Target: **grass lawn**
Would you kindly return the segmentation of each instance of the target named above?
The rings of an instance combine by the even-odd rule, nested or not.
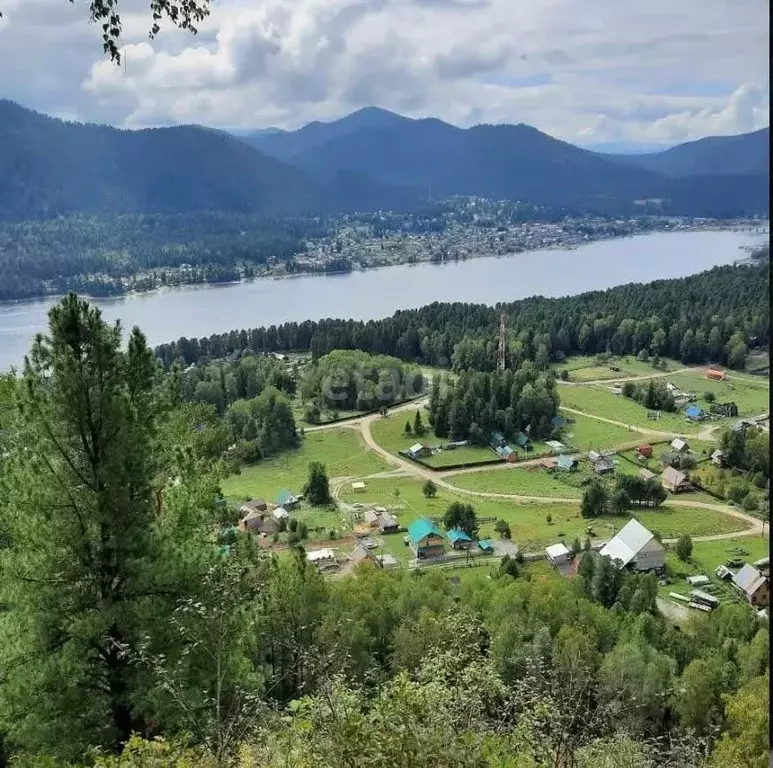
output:
[[[562,364],[555,366],[556,371],[567,370],[570,376],[569,381],[610,380],[623,377],[646,376],[655,372],[650,363],[639,361],[632,357],[616,358],[605,364],[596,364],[594,356],[571,356]],[[668,369],[671,370],[682,367],[681,363],[669,360],[667,361]],[[609,364],[619,367],[620,371],[612,371]]]
[[[427,419],[427,411],[422,408],[409,410],[383,418],[378,418],[371,423],[371,432],[374,439],[381,447],[396,455],[402,450],[407,449],[418,441],[431,446],[447,442],[447,438],[437,438],[429,427]],[[475,446],[466,446],[449,451],[445,451],[433,456],[427,457],[423,460],[427,465],[438,468],[463,463],[485,462],[497,457],[490,448]],[[412,428],[417,410],[421,413],[422,422],[427,430],[424,435],[418,438],[413,435],[407,436],[404,431],[407,420]]]
[[[635,514],[647,528],[658,531],[664,538],[675,538],[685,531],[695,536],[738,531],[745,527],[743,522],[711,510],[664,506],[657,510],[634,510],[623,516],[605,516],[588,522],[579,515],[579,504],[562,504],[518,503],[510,500],[477,498],[440,488],[435,499],[425,499],[421,491],[422,481],[406,478],[369,480],[366,492],[358,494],[347,491],[342,494],[342,500],[349,502],[358,501],[384,505],[394,512],[402,525],[407,527],[415,518],[422,516],[441,518],[451,501],[460,501],[473,504],[479,517],[492,517],[505,520],[510,524],[514,541],[525,551],[538,551],[545,546],[562,538],[570,544],[576,536],[584,540],[586,528],[590,522],[598,538],[610,538]],[[481,525],[480,538],[495,538],[492,522]],[[494,470],[491,475],[510,474],[510,470]],[[548,523],[546,517],[549,513],[552,522]],[[403,546],[401,536],[398,545]]]
[[[609,448],[641,438],[642,442],[646,442],[645,436],[638,432],[583,416],[568,413],[564,415],[574,419],[575,423],[566,425],[562,431],[562,438],[579,452]],[[563,402],[566,388],[559,391]]]
[[[697,404],[707,410],[709,406],[703,398],[704,393],[708,391],[715,393],[717,403],[735,401],[739,409],[739,416],[754,416],[767,412],[769,408],[769,383],[763,380],[755,381],[746,378],[742,379],[728,379],[724,381],[713,381],[694,373],[679,373],[668,379],[678,387],[686,391],[694,392],[698,396]]]
[[[508,466],[507,468],[461,474],[446,478],[447,481],[461,488],[484,492],[565,498],[580,498],[583,492],[578,483],[571,482],[576,474],[559,473],[555,471],[551,472],[542,468],[520,468],[516,466]]]
[[[228,500],[239,501],[260,496],[273,501],[280,490],[286,489],[294,493],[299,493],[307,478],[309,462],[320,461],[326,466],[329,479],[340,476],[362,476],[390,470],[389,466],[373,451],[366,446],[354,429],[332,429],[307,433],[300,448],[242,468],[241,473],[227,478],[222,485],[222,491]]]
[[[687,423],[682,412],[671,413],[660,412],[660,419],[651,422],[647,417],[647,409],[632,399],[612,394],[606,385],[588,385],[586,386],[563,386],[559,391],[562,405],[592,414],[624,423],[635,428],[640,427],[686,435],[696,434],[701,426]]]
[[[443,451],[438,454],[427,457],[421,460],[430,467],[441,468],[466,463],[490,462],[494,459],[498,458],[496,453],[489,448],[478,446],[463,446],[450,451]]]
[[[666,554],[666,571],[672,583],[660,588],[661,596],[667,597],[669,592],[675,592],[679,594],[688,594],[692,588],[686,581],[687,576],[700,574],[708,576],[711,584],[709,588],[710,593],[721,599],[743,600],[733,587],[714,576],[714,570],[719,565],[724,565],[727,561],[738,558],[746,562],[753,562],[768,555],[769,538],[761,536],[750,536],[735,540],[700,542],[694,542],[692,556],[686,563],[678,559],[671,547]]]

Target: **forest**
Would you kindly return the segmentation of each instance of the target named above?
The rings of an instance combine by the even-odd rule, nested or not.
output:
[[[675,628],[656,608],[657,577],[623,573],[592,551],[582,553],[577,579],[552,579],[511,558],[491,568],[490,579],[454,582],[439,573],[386,572],[366,562],[349,578],[326,580],[309,564],[300,545],[281,553],[265,552],[247,535],[222,544],[220,483],[227,469],[222,457],[230,439],[216,405],[186,397],[216,369],[229,383],[225,419],[275,431],[282,396],[270,360],[237,367],[220,366],[185,385],[181,370],[163,371],[138,328],[125,338],[87,303],[70,294],[51,310],[48,334],[36,339],[20,379],[2,377],[0,396],[0,764],[25,767],[128,766],[411,766],[499,766],[760,768],[768,762],[768,625],[744,604],[728,604]],[[526,363],[517,372],[464,374],[457,387],[465,398],[511,408],[514,388],[550,390],[551,376]]]
[[[144,290],[184,282],[188,283],[228,281],[251,276],[255,270],[272,261],[291,262],[294,255],[305,250],[305,240],[326,234],[326,225],[322,219],[202,212],[196,213],[102,216],[73,215],[46,220],[15,222],[0,221],[0,301],[66,293],[71,290],[97,296],[121,294],[131,290]]]
[[[753,266],[724,266],[684,278],[629,285],[562,298],[535,297],[493,307],[461,303],[436,303],[414,310],[402,310],[383,320],[367,321],[325,319],[260,328],[236,330],[199,339],[182,338],[156,347],[156,353],[167,367],[178,360],[186,365],[203,360],[216,359],[247,350],[258,352],[304,350],[318,358],[333,350],[353,349],[459,370],[493,370],[496,366],[497,337],[501,312],[507,314],[507,363],[513,370],[524,360],[532,360],[540,369],[569,355],[605,353],[675,358],[692,365],[709,361],[733,368],[742,368],[749,348],[766,346],[769,341],[769,272],[767,263]]]
[[[559,398],[553,373],[540,373],[530,361],[525,361],[515,373],[511,370],[488,372],[464,371],[456,383],[441,387],[438,376],[432,388],[429,401],[430,421],[437,437],[449,437],[455,440],[469,440],[474,444],[486,444],[492,431],[496,430],[511,438],[520,430],[535,438],[547,438],[552,432],[551,420],[557,413]]]

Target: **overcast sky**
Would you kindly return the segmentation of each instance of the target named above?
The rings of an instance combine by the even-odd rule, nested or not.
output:
[[[87,24],[87,0],[0,0],[0,96],[59,117],[137,127],[195,122],[235,131],[273,126],[294,128],[313,119],[330,120],[363,106],[376,105],[410,116],[436,116],[463,127],[481,122],[525,122],[557,137],[578,143],[625,142],[641,144],[676,143],[709,135],[743,133],[769,125],[769,0],[243,0],[214,0],[211,15],[195,37],[166,26],[155,41],[149,42],[149,0],[119,0],[124,22],[124,62],[119,68],[103,59],[98,28]]]

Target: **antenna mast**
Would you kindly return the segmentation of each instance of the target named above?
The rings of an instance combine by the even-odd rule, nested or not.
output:
[[[497,361],[497,366],[498,370],[503,371],[505,370],[506,360],[506,338],[507,316],[503,311],[500,318],[500,325],[498,342]]]

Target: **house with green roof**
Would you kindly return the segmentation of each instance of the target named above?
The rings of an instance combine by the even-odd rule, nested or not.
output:
[[[465,549],[469,548],[475,544],[474,540],[464,531],[455,528],[451,528],[446,532],[446,536],[453,549]]]
[[[444,552],[445,537],[435,524],[426,518],[419,518],[410,524],[408,528],[408,537],[411,548],[418,559],[423,559],[441,556]]]

